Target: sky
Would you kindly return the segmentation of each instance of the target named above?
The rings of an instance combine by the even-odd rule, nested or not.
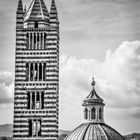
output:
[[[103,98],[106,105],[105,108],[105,122],[117,130],[122,134],[127,134],[135,132],[140,132],[140,56],[140,0],[65,0],[56,0],[60,23],[60,129],[72,130],[83,122],[83,108],[81,105],[83,100],[91,92],[91,83],[93,75],[95,76],[97,93]],[[0,124],[11,123],[13,122],[13,117],[14,73],[15,49],[15,31],[16,11],[18,0],[0,0],[0,76]],[[23,0],[24,5],[28,7],[32,0]],[[44,0],[49,11],[51,0]]]

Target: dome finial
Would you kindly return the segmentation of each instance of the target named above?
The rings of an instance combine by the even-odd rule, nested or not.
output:
[[[92,79],[92,83],[90,84],[94,87],[96,83],[95,84],[95,79],[93,75]]]

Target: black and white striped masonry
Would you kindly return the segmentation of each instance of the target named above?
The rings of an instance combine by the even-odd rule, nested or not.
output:
[[[52,0],[50,12],[48,12],[47,8],[43,0],[32,0],[32,1],[27,11],[23,9],[23,5],[22,0],[19,0],[17,11],[16,26],[16,43],[15,66],[15,80],[14,103],[14,114],[13,137],[14,140],[57,140],[58,136],[58,129],[59,107],[59,23],[57,10],[56,5],[54,0]]]

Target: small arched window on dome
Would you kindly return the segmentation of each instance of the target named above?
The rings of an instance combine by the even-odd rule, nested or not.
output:
[[[102,119],[102,108],[100,108],[99,111],[99,119]]]
[[[84,118],[87,119],[88,119],[88,110],[89,109],[85,108],[84,113]]]
[[[95,119],[96,115],[96,111],[94,107],[91,109],[91,119]]]

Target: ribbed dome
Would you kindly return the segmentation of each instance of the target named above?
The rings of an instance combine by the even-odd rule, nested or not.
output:
[[[124,140],[124,138],[115,130],[109,126],[103,123],[99,124],[100,123],[96,124],[98,123],[93,123],[89,122],[91,123],[84,123],[82,124],[70,133],[65,139],[66,140]]]

